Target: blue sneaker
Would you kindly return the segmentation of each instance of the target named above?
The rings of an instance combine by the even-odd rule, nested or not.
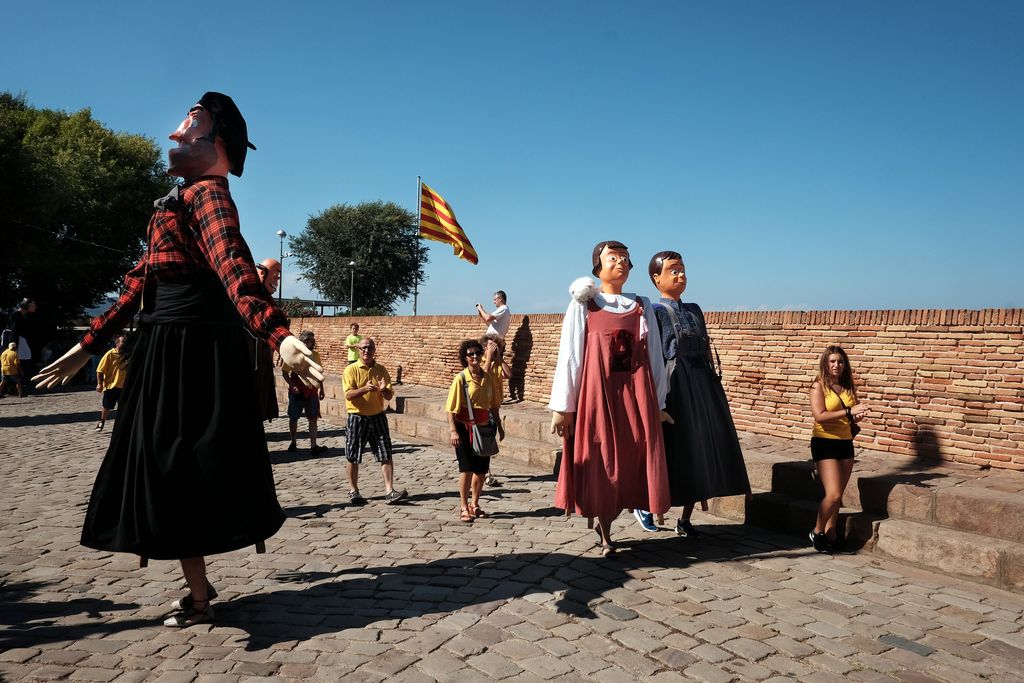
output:
[[[659,530],[657,526],[654,523],[653,514],[648,511],[638,509],[634,509],[633,513],[642,528],[646,531],[651,532],[655,532]]]

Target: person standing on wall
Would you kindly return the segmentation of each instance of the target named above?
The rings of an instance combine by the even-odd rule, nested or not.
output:
[[[493,294],[493,302],[496,308],[491,313],[487,313],[480,303],[475,305],[478,315],[489,325],[485,334],[494,334],[503,340],[507,334],[511,320],[511,313],[507,305],[507,299],[505,291],[499,290]]]
[[[839,345],[829,345],[819,359],[818,373],[811,386],[809,399],[814,422],[810,447],[818,478],[824,489],[824,496],[818,508],[816,523],[809,536],[815,551],[826,553],[838,549],[837,520],[844,492],[852,473],[855,455],[853,441],[854,433],[859,430],[857,424],[867,416],[868,406],[859,402],[847,353]]]

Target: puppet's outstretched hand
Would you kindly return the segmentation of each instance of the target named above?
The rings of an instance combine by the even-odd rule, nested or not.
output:
[[[663,409],[660,414],[660,419],[662,423],[674,424],[674,420],[668,412]]]
[[[573,435],[575,419],[575,412],[556,412],[552,412],[552,433],[556,434],[565,438],[571,439]]]
[[[36,382],[36,389],[48,389],[67,384],[89,360],[91,354],[82,348],[80,344],[75,344],[70,350],[57,360],[43,368],[38,374],[32,377],[31,381]]]
[[[283,340],[279,348],[279,354],[282,361],[291,368],[293,375],[307,386],[317,388],[324,379],[323,368],[312,359],[312,353],[297,337],[290,335]]]

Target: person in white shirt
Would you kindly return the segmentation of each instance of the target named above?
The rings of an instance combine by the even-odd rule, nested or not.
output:
[[[507,297],[504,291],[500,290],[494,293],[493,302],[496,308],[493,312],[487,313],[480,303],[475,304],[478,315],[489,325],[485,334],[495,334],[502,339],[506,337],[511,321],[511,313],[507,305]]]

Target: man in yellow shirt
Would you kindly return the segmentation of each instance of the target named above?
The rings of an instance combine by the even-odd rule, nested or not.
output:
[[[106,352],[101,359],[96,371],[97,380],[96,391],[102,394],[102,401],[101,416],[95,428],[97,432],[102,431],[111,410],[117,407],[124,384],[126,372],[121,354],[121,349],[125,340],[125,335],[119,333],[114,340],[114,347]]]
[[[19,398],[24,396],[21,380],[21,371],[20,360],[17,351],[17,343],[11,342],[8,346],[0,355],[0,374],[2,374],[2,381],[0,381],[0,399],[4,396],[9,382],[16,386]]]
[[[375,342],[370,337],[363,337],[356,346],[360,359],[347,366],[343,378],[348,418],[346,436],[346,456],[351,489],[349,494],[350,502],[359,505],[365,504],[367,500],[360,495],[358,487],[358,471],[364,449],[368,444],[373,451],[375,459],[381,466],[386,492],[384,498],[385,504],[392,504],[406,497],[407,490],[395,490],[393,486],[393,453],[388,424],[385,413],[387,403],[394,395],[390,376],[387,370],[375,360]]]

